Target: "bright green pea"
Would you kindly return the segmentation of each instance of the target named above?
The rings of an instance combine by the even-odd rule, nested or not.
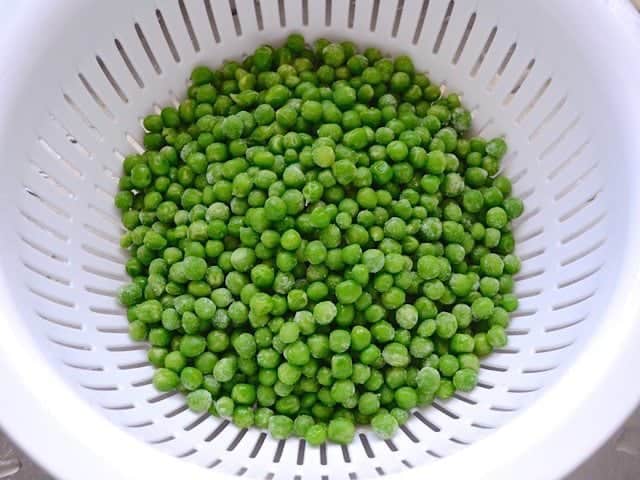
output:
[[[387,440],[393,437],[397,430],[399,426],[397,421],[393,415],[386,413],[381,413],[371,418],[371,425],[374,432],[378,437],[384,440]]]
[[[336,443],[344,445],[351,443],[355,435],[355,427],[353,423],[347,419],[343,418],[335,418],[329,422],[327,430],[327,438]]]

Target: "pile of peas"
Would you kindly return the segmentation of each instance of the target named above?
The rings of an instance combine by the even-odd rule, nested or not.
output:
[[[261,46],[241,62],[227,62],[217,71],[200,65],[193,70],[187,99],[176,108],[170,106],[145,118],[144,153],[126,156],[115,201],[127,230],[120,243],[132,253],[125,267],[133,281],[119,292],[119,300],[127,309],[131,339],[149,342],[148,360],[156,368],[152,383],[160,391],[184,391],[189,409],[229,419],[240,428],[266,428],[276,440],[298,435],[311,445],[352,442],[357,424],[369,425],[383,440],[391,437],[414,408],[476,387],[480,358],[505,345],[510,313],[518,307],[513,278],[520,268],[509,223],[523,212],[522,201],[511,196],[511,182],[497,173],[507,147],[503,139],[469,138],[471,116],[455,94],[442,95],[442,89],[416,70],[407,55],[389,59],[372,47],[360,54],[351,42],[331,43],[321,38],[309,47],[301,35],[292,34],[282,47]]]

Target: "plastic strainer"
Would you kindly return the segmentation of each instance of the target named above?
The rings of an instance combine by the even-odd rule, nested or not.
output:
[[[619,425],[638,400],[640,245],[640,162],[639,30],[630,6],[621,1],[429,0],[63,0],[25,2],[14,14],[1,46],[0,127],[0,422],[29,453],[61,479],[232,478],[236,476],[272,480],[357,480],[387,475],[417,478],[545,479],[560,476],[574,468]],[[391,441],[380,441],[363,428],[352,445],[309,448],[299,439],[276,442],[257,430],[241,430],[219,419],[191,414],[180,394],[158,394],[150,383],[152,369],[145,360],[145,346],[128,340],[125,317],[113,298],[123,276],[124,252],[118,248],[119,222],[112,200],[123,154],[140,149],[141,116],[184,95],[189,70],[198,63],[217,64],[252,51],[258,44],[280,42],[292,31],[377,46],[392,54],[406,53],[447,88],[464,93],[464,102],[473,109],[476,132],[488,136],[505,134],[511,149],[504,165],[527,209],[516,230],[523,267],[517,286],[522,305],[513,318],[508,346],[484,360],[477,390],[413,413],[411,420]]]

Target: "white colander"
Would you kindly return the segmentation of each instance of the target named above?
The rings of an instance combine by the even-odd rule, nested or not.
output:
[[[438,478],[545,479],[565,475],[598,447],[623,420],[640,398],[640,228],[640,30],[637,17],[625,1],[429,0],[26,0],[6,19],[0,57],[0,423],[28,453],[60,479],[198,479],[247,477],[260,480],[359,480],[386,475],[408,479]],[[113,295],[124,281],[125,252],[118,247],[119,217],[112,204],[123,155],[140,149],[142,116],[185,95],[186,79],[195,64],[219,65],[225,59],[240,58],[262,43],[279,43],[294,30],[313,38],[347,39],[394,54],[406,53],[435,80],[464,95],[464,103],[473,110],[475,131],[486,136],[505,135],[511,149],[504,166],[527,210],[515,229],[523,265],[516,287],[522,304],[512,321],[508,346],[483,361],[478,389],[414,412],[406,426],[391,441],[381,441],[362,428],[351,445],[310,448],[301,440],[275,441],[256,429],[241,430],[223,420],[190,412],[180,394],[158,394],[151,384],[152,367],[146,362],[145,345],[132,342],[127,335],[127,322]]]

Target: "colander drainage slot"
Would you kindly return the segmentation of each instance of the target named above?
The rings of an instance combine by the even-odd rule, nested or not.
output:
[[[493,429],[496,427],[476,422],[472,422],[471,425],[472,426],[476,428],[488,430]]]
[[[87,231],[91,233],[97,237],[106,241],[110,243],[119,249],[120,245],[118,239],[114,236],[102,230],[97,228],[90,224],[84,223],[83,226]],[[116,292],[110,292],[111,295]]]
[[[394,452],[398,451],[398,447],[395,445],[391,439],[386,439],[388,440],[384,440],[385,443],[390,450],[390,451]]]
[[[414,411],[413,414],[416,418],[433,431],[437,433],[441,431],[440,427],[439,427],[424,416],[418,411]]]
[[[504,354],[517,354],[521,351],[520,350],[516,348],[502,347],[504,348],[498,348],[494,349],[494,352]],[[480,382],[478,385],[482,387],[484,388],[491,389],[495,386],[487,384],[481,385],[480,384]]]
[[[223,420],[214,430],[210,435],[205,438],[205,442],[210,442],[218,436],[230,423],[228,420]]]
[[[529,141],[533,141],[539,134],[545,126],[549,124],[552,119],[557,115],[564,106],[568,100],[568,96],[564,95],[554,106],[552,109],[543,119],[532,132],[529,136]],[[540,157],[543,158],[543,156]]]
[[[298,443],[298,448],[296,460],[297,465],[304,465],[305,449],[306,445],[305,440],[301,439],[300,439]]]
[[[256,21],[257,25],[259,31],[262,31],[264,29],[263,18],[262,10],[260,0],[254,0],[254,9],[256,17]]]
[[[68,221],[71,220],[71,215],[67,212],[61,207],[50,201],[50,198],[46,197],[36,190],[36,188],[27,185],[23,185],[23,191],[29,195],[32,199],[36,199],[41,205],[45,207],[53,213],[61,217]]]
[[[548,77],[543,84],[530,101],[519,114],[516,118],[516,124],[520,125],[522,122],[529,114],[534,109],[536,105],[543,96],[548,89],[552,82],[552,78]]]
[[[97,206],[90,202],[88,205],[89,210],[99,215],[106,221],[110,223],[114,226],[117,227],[119,232],[124,232],[124,229],[121,224],[116,218],[113,213],[110,213]]]
[[[543,233],[544,233],[544,227],[540,227],[530,232],[523,233],[520,237],[518,241],[520,245],[538,237],[539,236]]]
[[[602,186],[599,186],[595,192],[591,194],[583,201],[578,205],[574,207],[564,214],[559,217],[559,220],[561,223],[566,221],[577,214],[584,209],[594,202],[602,192]]]
[[[355,17],[356,1],[357,0],[349,0],[348,19],[347,23],[348,27],[349,28],[353,28],[354,24]]]
[[[462,440],[455,437],[451,437],[449,440],[460,445],[466,446],[470,444],[471,443]]]
[[[187,8],[186,8],[184,0],[179,0],[179,8],[189,36],[195,52],[199,52],[200,50],[199,42],[195,33]]]
[[[95,56],[96,60],[102,72],[107,79],[109,83],[120,98],[124,103],[128,103],[129,100],[126,94],[118,83],[115,79],[113,75],[104,62],[100,56]]]
[[[535,349],[535,353],[540,354],[553,352],[561,350],[566,348],[570,346],[575,342],[572,341],[553,346],[541,347]]]
[[[117,289],[105,289],[89,286],[85,286],[84,288],[86,291],[95,295],[106,297],[111,299],[115,297],[117,294]]]
[[[127,364],[121,364],[117,366],[118,369],[123,370],[132,370],[142,368],[150,367],[152,365],[147,361],[141,361],[143,362],[138,362]]]
[[[153,404],[160,402],[168,398],[178,395],[178,392],[174,391],[175,392],[169,392],[156,395],[148,399],[147,400],[148,403]]]
[[[105,278],[111,280],[121,282],[126,282],[127,278],[123,275],[118,273],[104,271],[93,267],[88,265],[82,265],[81,268],[84,271],[93,275]]]
[[[36,310],[36,315],[45,320],[53,324],[61,327],[68,328],[76,330],[82,330],[83,326],[80,324],[74,323],[70,321],[58,319],[53,317],[47,313],[44,313],[40,311]]]
[[[101,404],[100,406],[105,409],[108,410],[118,411],[131,410],[135,408],[135,405],[134,405],[130,403],[124,403],[126,404],[107,405]],[[154,442],[156,443],[160,443],[174,439],[174,437],[173,437],[165,439]],[[149,443],[154,443],[153,441],[149,441]]]
[[[81,247],[84,251],[90,254],[102,259],[113,263],[117,265],[122,265],[123,261],[122,258],[116,256],[111,254],[95,248],[91,246],[86,244],[82,244]]]
[[[572,163],[575,159],[579,157],[590,143],[590,140],[586,140],[571,154],[567,158],[567,159],[559,163],[558,166],[553,169],[547,176],[548,180],[553,180],[560,172],[561,170],[565,168]]]
[[[519,309],[519,310],[513,313],[512,315],[512,319],[515,318],[521,318],[535,315],[537,313],[537,309]]]
[[[467,25],[464,31],[459,44],[455,52],[451,62],[454,66],[458,64],[460,58],[466,46],[469,37],[474,26],[477,14],[473,12],[470,17],[468,21]],[[414,36],[414,45],[417,41]]]
[[[285,446],[285,440],[279,440],[278,443],[276,450],[274,454],[273,461],[275,463],[279,463]]]
[[[525,374],[532,374],[543,373],[555,370],[558,366],[547,366],[549,367],[528,368],[522,369],[522,373]]]
[[[537,391],[541,388],[537,387],[512,387],[507,390],[507,392],[511,393],[524,394],[532,393]]]
[[[90,95],[94,101],[111,120],[115,119],[114,115],[97,93],[93,87],[82,73],[78,73],[78,77],[84,87]]]
[[[499,81],[511,60],[515,52],[517,47],[517,43],[512,43],[509,48],[502,61],[498,69],[486,87],[487,91],[492,92]],[[503,100],[503,105],[507,105],[504,102]]]
[[[37,267],[33,266],[30,262],[28,262],[21,258],[21,263],[29,270],[35,274],[41,277],[59,284],[65,286],[71,286],[71,281],[60,276],[59,275],[46,272]]]
[[[526,328],[507,328],[506,331],[508,335],[518,336],[522,336],[527,335],[530,333],[530,329]]]
[[[561,261],[560,264],[563,268],[581,259],[594,252],[604,245],[607,239],[602,238],[590,246],[569,257]]]
[[[325,0],[325,26],[331,26],[332,12],[332,0]]]
[[[172,418],[188,410],[188,405],[184,404],[164,414],[165,418]]]
[[[455,393],[453,397],[461,401],[470,405],[477,405],[478,402],[475,400],[466,396],[464,396],[458,393]]]
[[[242,29],[238,16],[237,8],[235,0],[229,0],[229,7],[234,26],[237,37],[242,35]]]
[[[496,35],[498,27],[494,26],[491,31],[484,45],[482,50],[479,55],[470,73],[471,77],[476,77],[492,45]]]
[[[402,16],[403,11],[405,2],[405,0],[398,0],[392,31],[392,36],[393,38],[397,37],[398,32],[400,23]]]
[[[370,24],[370,31],[373,32],[376,30],[377,24],[378,15],[379,15],[380,0],[374,0],[371,17]],[[305,0],[305,2],[307,1],[309,0]]]
[[[89,119],[87,115],[82,111],[74,100],[67,94],[63,92],[63,98],[68,105],[81,119],[89,129],[89,130],[99,141],[103,141],[104,138],[97,128],[93,124]]]
[[[278,9],[280,25],[282,28],[286,27],[286,12],[284,0],[278,0]]]
[[[80,370],[90,371],[95,372],[99,372],[104,371],[104,367],[97,365],[83,365],[66,361],[63,361],[64,365],[68,366],[68,367]]]
[[[518,282],[522,282],[526,280],[534,278],[543,274],[545,270],[541,268],[540,269],[536,269],[532,270],[529,272],[523,272],[516,276],[515,279]]]
[[[447,416],[455,420],[459,419],[460,417],[452,411],[439,404],[433,401],[432,405],[434,408]]]
[[[562,130],[560,134],[541,152],[540,157],[542,159],[548,156],[569,134],[579,123],[581,119],[581,115],[579,113],[564,130]]]
[[[117,391],[119,387],[112,385],[91,385],[81,384],[82,387],[90,390],[97,391]]]
[[[236,436],[231,442],[226,449],[228,451],[233,451],[244,437],[246,434],[248,430],[245,428],[241,429]]]
[[[440,48],[448,27],[454,5],[454,1],[450,0],[443,18],[440,29],[439,31],[434,45],[432,51],[435,55],[439,52]]]
[[[502,102],[504,106],[509,105],[513,100],[530,74],[536,63],[536,59],[534,57],[525,68],[518,79],[514,86],[505,97]]]
[[[584,273],[580,274],[574,278],[560,282],[559,282],[557,286],[560,290],[570,286],[581,282],[587,279],[591,276],[596,273],[601,269],[603,265],[599,265]]]
[[[38,296],[47,301],[67,308],[72,309],[76,308],[76,304],[74,302],[61,298],[55,296],[48,292],[44,292],[38,289],[29,286],[28,288],[33,294]]]
[[[571,233],[561,239],[561,243],[564,245],[580,237],[599,224],[606,217],[606,213],[602,213],[592,220],[587,223],[586,225]]]
[[[146,421],[130,423],[125,425],[128,428],[142,428],[153,425],[154,423],[153,421],[149,420]]]
[[[176,455],[177,458],[179,458],[183,459],[188,457],[192,455],[197,452],[197,450],[192,448],[182,453]]]
[[[323,466],[327,465],[327,459],[326,444],[322,443],[324,444],[320,445],[319,451],[320,457],[320,462]]]
[[[204,2],[205,8],[213,37],[216,43],[220,43],[220,35],[210,1],[211,0],[203,0]]]
[[[67,257],[58,253],[54,252],[48,248],[40,245],[36,243],[31,239],[20,235],[20,239],[28,246],[49,258],[66,264],[70,263]]]
[[[545,253],[546,252],[546,248],[545,247],[541,247],[529,252],[524,253],[526,252],[521,253],[520,258],[522,262],[524,262],[532,259]],[[539,212],[535,212],[533,215],[537,214]]]
[[[364,450],[368,458],[373,458],[376,456],[375,455],[367,438],[364,434],[359,434],[358,436],[360,440]]]
[[[552,311],[556,311],[571,307],[572,306],[577,305],[591,298],[596,294],[595,290],[587,294],[572,299],[567,301],[555,304],[552,307]]]
[[[27,162],[32,171],[41,178],[45,179],[50,185],[59,190],[59,193],[70,199],[76,198],[75,194],[67,187],[55,177],[46,171],[37,164],[32,157],[29,157]],[[33,192],[27,191],[28,195],[35,195]],[[73,170],[73,167],[68,167]],[[80,174],[81,178],[83,176]]]
[[[489,409],[493,411],[503,412],[508,413],[514,412],[518,410],[516,407],[508,407],[495,405],[491,405]]]
[[[147,346],[143,344],[129,344],[125,345],[107,346],[106,349],[112,352],[119,352],[142,351],[146,351]]]
[[[545,328],[545,332],[553,332],[561,330],[575,326],[583,322],[587,317],[587,315],[583,315],[577,319],[569,321],[570,322],[563,323]]]
[[[147,386],[152,384],[152,378],[151,377],[135,382],[131,382],[131,385],[136,388]]]
[[[133,78],[137,84],[139,88],[144,88],[144,83],[142,79],[130,59],[130,58],[119,39],[115,38],[114,41],[116,47],[122,59],[130,73]]]
[[[161,11],[158,9],[156,9],[155,14],[159,25],[168,47],[173,58],[176,63],[180,63],[181,59],[174,42],[172,37],[169,31]]]
[[[104,315],[115,316],[121,317],[123,313],[121,309],[115,308],[104,307],[94,306],[89,306],[89,310],[92,312]]]
[[[421,442],[419,440],[408,427],[407,425],[402,425],[401,427],[400,425],[400,429],[413,443],[417,443]]]
[[[345,445],[341,445],[340,447],[342,452],[343,458],[345,462],[346,463],[350,463],[351,461],[350,453],[348,447]]]
[[[131,134],[127,132],[126,134],[125,132],[125,137],[127,141],[131,146],[137,153],[143,153],[144,149]]]
[[[260,433],[257,440],[255,445],[249,455],[249,458],[255,458],[258,454],[263,445],[266,438],[266,434],[264,433]]]
[[[492,385],[486,382],[480,382],[480,381],[476,384],[480,387],[489,390],[494,388],[494,385]],[[517,350],[502,349],[498,352],[501,353],[516,353],[519,351]],[[498,350],[497,348],[496,351]]]
[[[150,46],[146,37],[139,24],[135,22],[134,27],[137,36],[151,64],[155,71],[158,75],[162,74],[162,70]]]
[[[503,373],[504,372],[508,371],[508,367],[501,366],[484,363],[481,363],[480,366],[481,369],[490,371],[499,372]]]

